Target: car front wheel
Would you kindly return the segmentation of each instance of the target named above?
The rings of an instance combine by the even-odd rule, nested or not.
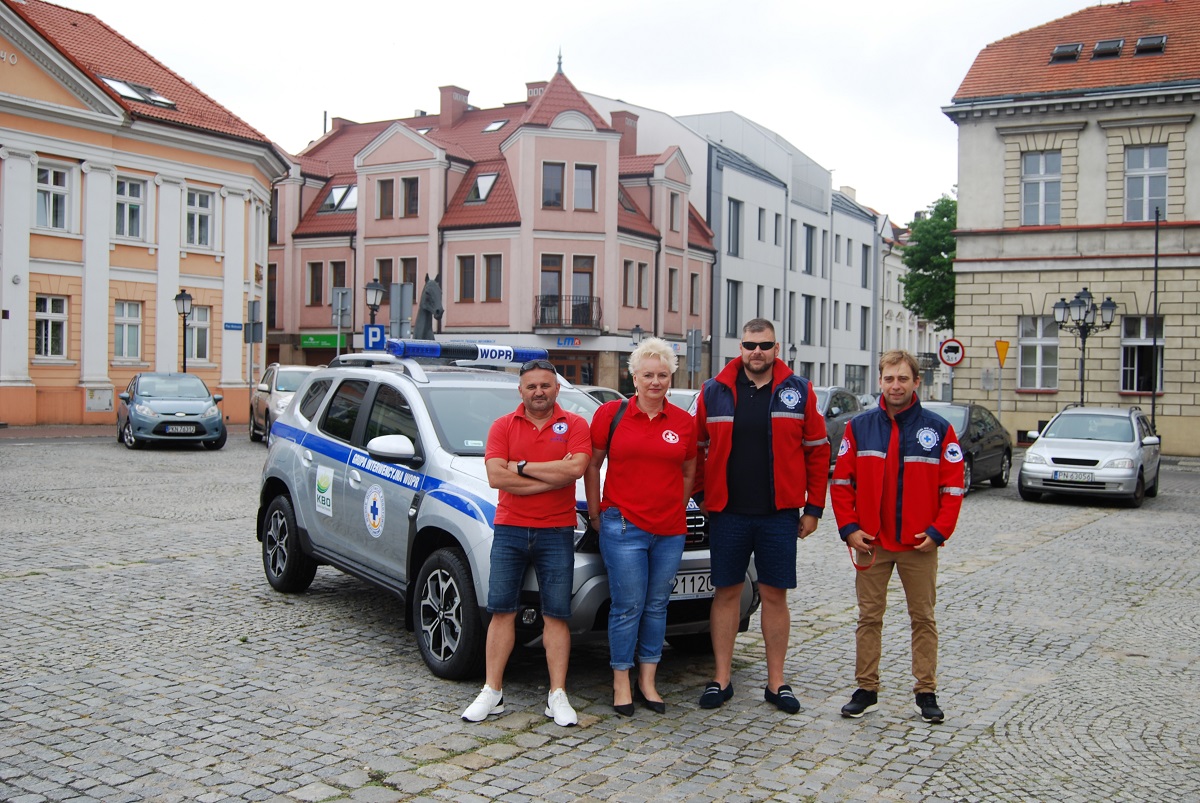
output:
[[[1142,506],[1146,493],[1144,478],[1143,474],[1139,473],[1132,496],[1128,497],[1126,501],[1127,505],[1132,508],[1138,508]]]
[[[294,510],[289,497],[281,495],[274,498],[268,507],[262,539],[262,556],[265,575],[274,589],[284,593],[303,592],[309,587],[316,574],[317,562],[303,552],[299,540],[299,535]]]
[[[222,428],[221,434],[215,439],[203,442],[205,448],[209,450],[219,450],[224,446],[227,440],[227,429]]]
[[[135,436],[132,429],[131,423],[127,421],[122,431],[122,441],[127,448],[132,450],[139,449],[143,446],[143,441]]]
[[[1033,490],[1027,489],[1021,481],[1019,476],[1018,481],[1018,489],[1019,495],[1022,500],[1034,502],[1039,501],[1042,497],[1043,493]]]
[[[1000,488],[1006,487],[1009,483],[1011,470],[1011,455],[1005,452],[1002,461],[1000,473],[990,479],[990,482],[993,487]]]
[[[435,551],[422,565],[418,574],[414,599],[414,620],[416,624],[418,644],[422,657],[433,674],[438,677],[459,680],[477,675],[482,668],[485,643],[485,633],[480,616],[473,582],[463,554],[456,549],[443,548]]]

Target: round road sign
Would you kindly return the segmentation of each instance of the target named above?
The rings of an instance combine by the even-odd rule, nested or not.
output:
[[[962,343],[959,340],[951,338],[944,341],[940,344],[938,352],[939,359],[946,365],[951,367],[955,367],[963,361],[965,354],[965,350]]]

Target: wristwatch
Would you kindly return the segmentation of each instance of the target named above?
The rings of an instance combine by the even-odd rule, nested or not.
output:
[[[517,473],[521,476],[525,476],[524,469],[527,464],[528,460],[522,460],[516,463],[516,469]]]

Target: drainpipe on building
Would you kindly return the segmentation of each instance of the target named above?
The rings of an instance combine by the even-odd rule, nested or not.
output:
[[[783,261],[782,266],[783,272],[782,293],[783,315],[782,325],[784,330],[780,335],[780,341],[786,340],[791,346],[795,346],[792,334],[792,311],[788,293],[788,280],[790,264],[789,259],[791,241],[790,234],[791,228],[790,221],[789,188],[785,183],[784,189],[784,213],[782,221],[783,229],[780,233],[783,243]],[[781,348],[780,353],[786,363],[788,351]],[[789,366],[794,372],[795,366]]]
[[[349,244],[352,260],[352,270],[351,299],[359,297],[358,289],[357,270],[356,250],[355,246],[356,236],[356,232],[350,235]],[[352,303],[351,308],[350,345],[348,351],[353,344],[353,338],[356,327],[355,317],[355,312],[357,308],[357,303]]]
[[[835,214],[831,193],[829,247],[825,256],[828,260],[826,269],[828,281],[827,302],[827,314],[822,322],[822,335],[826,340],[826,375],[825,380],[822,384],[829,386],[837,384],[833,381],[832,362],[832,322],[834,313],[833,306],[835,302],[833,295],[833,270],[837,249],[835,233]]]

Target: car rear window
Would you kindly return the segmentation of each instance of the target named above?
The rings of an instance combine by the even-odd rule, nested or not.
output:
[[[342,382],[337,388],[320,424],[320,429],[325,433],[344,442],[351,442],[359,410],[362,408],[369,382],[362,380],[348,380]]]
[[[324,398],[331,384],[331,379],[322,379],[313,382],[307,389],[298,408],[298,412],[307,420],[311,421],[315,417]]]

